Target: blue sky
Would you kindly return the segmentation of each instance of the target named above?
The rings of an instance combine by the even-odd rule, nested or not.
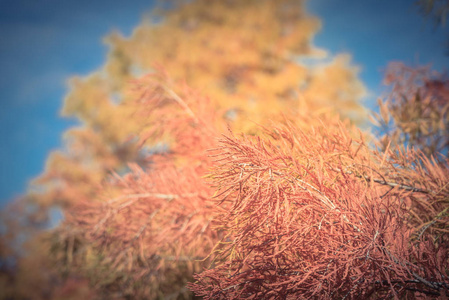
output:
[[[26,191],[27,182],[42,172],[48,152],[61,146],[61,133],[75,122],[58,117],[63,98],[67,91],[66,82],[69,77],[75,74],[85,75],[101,66],[105,61],[107,50],[101,39],[115,29],[128,36],[151,6],[151,0],[117,0],[113,1],[97,0],[0,0],[0,135],[2,139],[0,146],[0,207],[10,199]],[[333,53],[348,52],[353,55],[353,62],[362,68],[361,77],[372,93],[366,104],[374,108],[375,95],[381,92],[382,71],[390,60],[400,60],[412,65],[432,63],[438,71],[449,67],[449,57],[444,55],[444,43],[447,37],[442,29],[433,30],[432,23],[424,20],[417,12],[410,0],[309,0],[308,9],[323,20],[323,28],[315,39],[315,44]]]
[[[118,30],[129,36],[133,28],[139,24],[144,14],[152,4],[150,0],[127,1],[123,0],[105,1],[77,0],[0,0],[0,135],[2,139],[0,146],[0,208],[10,199],[26,191],[27,182],[43,171],[48,153],[61,146],[61,133],[76,122],[59,118],[59,112],[67,89],[66,82],[69,77],[75,74],[85,75],[101,66],[105,61],[107,50],[101,39],[113,30]]]

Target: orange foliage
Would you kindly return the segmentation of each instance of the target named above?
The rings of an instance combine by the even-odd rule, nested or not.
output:
[[[217,230],[226,233],[212,255],[214,262],[209,270],[196,275],[198,281],[190,285],[196,294],[207,299],[309,299],[363,299],[374,296],[375,298],[449,295],[449,289],[447,273],[449,265],[447,234],[441,234],[436,241],[428,232],[413,227],[409,222],[411,202],[430,200],[429,205],[449,196],[449,169],[446,163],[442,165],[429,162],[427,174],[414,169],[410,160],[414,152],[401,153],[399,157],[408,163],[398,167],[399,159],[375,152],[366,146],[362,135],[357,140],[350,136],[352,130],[337,120],[326,119],[324,124],[315,123],[312,128],[300,128],[291,123],[266,128],[264,136],[253,137],[243,136],[239,138],[231,135],[222,139],[214,155],[218,163],[211,175],[212,184],[216,187],[216,215],[214,219]],[[446,208],[437,222],[448,223],[447,203]]]
[[[184,297],[185,285],[195,272],[197,281],[188,285],[196,294],[207,299],[233,299],[260,298],[291,299],[314,297],[326,299],[345,298],[436,296],[448,291],[447,271],[449,266],[446,227],[448,217],[443,200],[449,198],[447,161],[427,161],[423,167],[416,166],[415,160],[425,161],[422,154],[398,148],[378,152],[368,147],[364,140],[365,136],[352,125],[328,114],[321,115],[321,120],[305,112],[292,121],[285,120],[262,129],[262,135],[236,137],[232,134],[224,136],[217,145],[218,132],[214,110],[207,100],[185,87],[180,92],[164,78],[149,76],[137,82],[133,92],[151,130],[141,132],[141,144],[146,138],[170,143],[170,151],[152,155],[147,170],[131,164],[129,174],[111,179],[95,201],[80,201],[56,236],[83,241],[68,251],[66,259],[70,271],[80,274],[103,270],[91,279],[99,295],[144,298],[163,296]],[[413,216],[416,212],[424,221],[429,215],[416,205],[425,203],[429,212],[441,211],[437,218],[418,224]]]

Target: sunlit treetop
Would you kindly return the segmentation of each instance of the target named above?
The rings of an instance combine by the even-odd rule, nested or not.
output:
[[[234,128],[246,130],[251,126],[248,121],[259,122],[276,113],[294,113],[303,105],[308,105],[315,109],[328,109],[339,113],[344,117],[350,117],[356,121],[361,121],[364,116],[360,101],[365,94],[364,87],[357,77],[358,69],[351,65],[349,55],[340,55],[332,58],[323,50],[313,46],[312,39],[322,25],[318,19],[307,14],[302,1],[200,1],[188,2],[180,1],[173,5],[178,9],[160,10],[135,30],[131,38],[124,38],[117,34],[110,35],[107,40],[112,49],[105,69],[116,87],[122,86],[124,79],[152,70],[156,64],[162,66],[172,78],[185,80],[191,87],[198,89],[206,94],[216,103],[217,107],[225,109],[223,116],[233,122]]]

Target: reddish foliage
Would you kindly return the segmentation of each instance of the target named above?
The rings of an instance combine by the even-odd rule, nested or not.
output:
[[[215,262],[210,269],[196,276],[198,281],[190,286],[199,295],[209,299],[289,299],[308,298],[331,299],[342,298],[359,299],[371,296],[398,298],[417,291],[425,295],[437,295],[448,292],[448,248],[446,236],[435,242],[421,236],[418,243],[412,242],[413,229],[408,222],[409,199],[415,191],[404,183],[388,181],[388,167],[384,157],[376,155],[364,144],[363,139],[352,139],[348,128],[337,121],[327,120],[326,125],[321,124],[303,131],[291,124],[266,129],[266,137],[224,137],[216,151],[217,166],[212,173],[213,182],[218,190],[216,200],[220,210],[215,219],[218,229],[227,233],[213,254]],[[433,167],[443,173],[446,186],[448,169]]]
[[[384,151],[375,151],[365,143],[365,135],[349,124],[327,115],[319,119],[305,112],[293,120],[283,120],[266,127],[260,126],[260,136],[236,136],[231,133],[217,140],[221,131],[214,111],[207,100],[186,87],[179,89],[163,75],[152,75],[137,81],[131,95],[139,109],[137,118],[146,120],[137,136],[143,149],[148,146],[151,154],[146,164],[129,164],[129,171],[123,175],[114,174],[103,184],[97,197],[88,200],[80,199],[67,216],[64,224],[52,234],[55,257],[68,281],[60,293],[71,292],[72,278],[87,278],[93,290],[88,293],[102,298],[121,297],[144,299],[161,297],[190,298],[186,285],[196,272],[196,282],[187,285],[196,295],[209,299],[317,299],[414,298],[449,295],[448,221],[449,177],[448,160],[428,158],[424,153],[389,144]],[[164,151],[157,151],[161,144]]]
[[[110,277],[102,280],[98,273],[92,279],[100,292],[109,296],[116,295],[142,298],[163,295],[183,295],[188,274],[196,273],[197,281],[188,286],[199,296],[209,299],[247,299],[264,298],[283,299],[312,298],[328,299],[341,298],[356,299],[372,297],[411,297],[444,295],[448,290],[447,206],[449,170],[445,161],[428,160],[422,153],[391,146],[383,152],[374,151],[364,142],[364,135],[348,124],[324,115],[322,121],[304,114],[296,121],[284,121],[264,129],[262,136],[224,136],[217,145],[218,131],[214,125],[215,117],[207,101],[185,87],[179,96],[170,88],[168,79],[151,76],[136,83],[135,96],[147,121],[139,138],[148,145],[167,144],[168,151],[152,155],[149,167],[132,165],[128,174],[111,179],[98,201],[81,201],[62,229],[68,240],[78,238],[83,246],[70,246],[66,260],[82,269],[82,253],[93,251],[98,257],[90,268],[106,270]],[[203,178],[213,166],[207,182]],[[210,268],[200,273],[206,262]],[[206,149],[214,149],[207,156]]]

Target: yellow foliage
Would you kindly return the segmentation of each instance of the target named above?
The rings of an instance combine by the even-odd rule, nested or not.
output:
[[[135,29],[131,37],[125,38],[114,32],[105,40],[110,46],[108,58],[103,68],[84,78],[76,77],[70,81],[71,90],[65,99],[62,115],[79,119],[83,126],[66,132],[67,150],[59,155],[58,162],[48,164],[46,172],[61,174],[61,169],[71,171],[73,176],[63,175],[70,186],[76,190],[89,191],[107,175],[109,170],[116,169],[140,158],[132,138],[148,128],[149,122],[139,112],[140,107],[129,102],[136,97],[127,93],[132,79],[161,67],[174,82],[184,81],[191,87],[208,96],[224,121],[230,124],[232,130],[254,133],[257,128],[256,124],[262,124],[280,114],[295,116],[302,109],[318,113],[325,111],[336,113],[357,123],[364,120],[365,114],[360,102],[365,94],[364,86],[357,77],[358,69],[351,65],[348,53],[331,58],[325,51],[312,46],[311,40],[321,26],[320,20],[306,13],[303,2],[285,0],[237,1],[198,0],[194,1],[178,1],[173,3],[175,9],[154,11],[151,17]],[[303,59],[312,59],[313,64],[305,63]],[[75,200],[60,200],[64,202]]]
[[[188,85],[201,91],[211,97],[218,109],[232,111],[233,128],[237,130],[245,129],[250,121],[261,123],[274,114],[295,112],[302,101],[307,102],[313,108],[329,107],[333,111],[358,122],[364,119],[364,112],[359,100],[366,94],[363,85],[357,77],[358,69],[350,65],[350,55],[337,56],[328,63],[323,63],[313,67],[301,63],[302,58],[313,58],[318,62],[329,58],[325,51],[315,48],[311,43],[313,36],[319,29],[321,25],[317,18],[307,15],[302,5],[296,1],[202,1],[184,4],[180,4],[180,8],[163,13],[163,23],[156,25],[149,20],[135,30],[132,36],[127,39],[114,34],[107,39],[113,52],[121,55],[110,55],[106,69],[112,77],[122,77],[124,69],[128,70],[129,76],[133,76],[133,70],[149,71],[156,65],[162,66],[173,79],[185,80]],[[125,68],[116,67],[125,62],[132,62]]]

